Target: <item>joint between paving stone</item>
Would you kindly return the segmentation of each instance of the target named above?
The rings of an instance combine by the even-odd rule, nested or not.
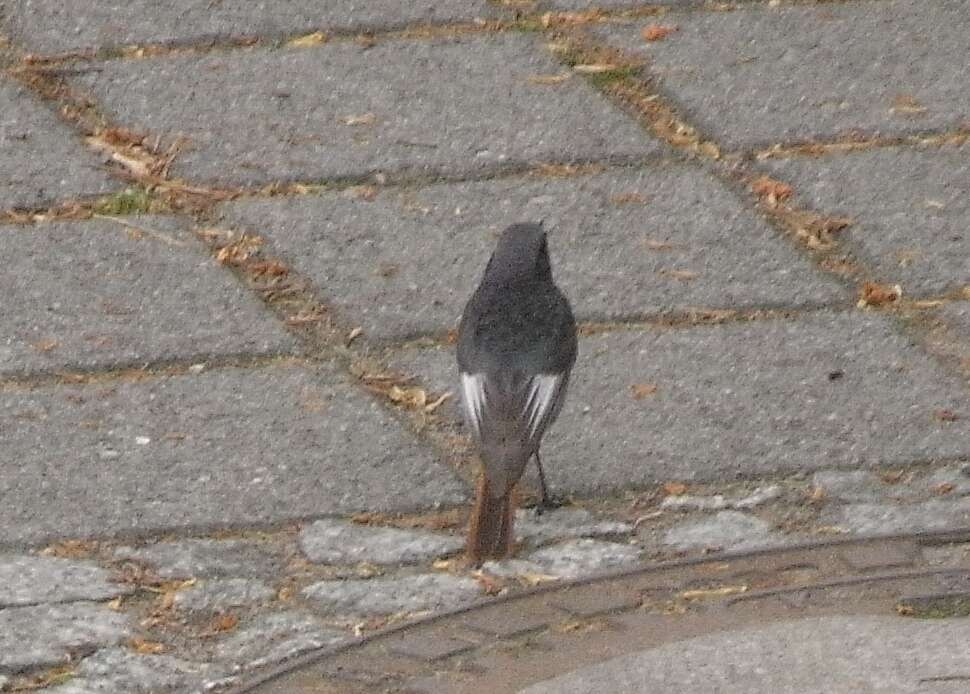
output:
[[[76,369],[62,369],[52,372],[32,370],[24,374],[8,373],[0,376],[0,392],[12,392],[36,390],[56,385],[83,385],[118,382],[126,382],[164,378],[181,375],[228,368],[259,369],[285,364],[309,364],[314,362],[301,354],[281,352],[273,354],[220,354],[216,355],[201,353],[197,355],[168,360],[159,360],[147,364],[142,360],[127,364],[116,363],[104,368]]]

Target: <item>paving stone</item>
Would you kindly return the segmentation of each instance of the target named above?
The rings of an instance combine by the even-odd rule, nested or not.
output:
[[[133,559],[150,565],[155,573],[164,578],[175,579],[245,577],[257,576],[267,578],[276,577],[282,568],[283,560],[278,551],[257,542],[242,540],[227,540],[202,538],[153,543],[139,547],[123,546],[115,548],[113,555],[120,559]]]
[[[953,331],[961,337],[964,345],[970,342],[970,301],[956,301],[945,304],[940,310],[940,314]],[[970,285],[964,289],[964,293],[970,300]]]
[[[963,384],[909,344],[885,317],[873,312],[818,312],[793,320],[773,320],[679,329],[618,331],[581,338],[569,395],[559,420],[543,440],[543,464],[554,492],[593,494],[671,480],[720,480],[782,472],[804,473],[833,466],[847,468],[968,457],[970,442],[970,418],[941,423],[932,414],[940,409],[967,410],[967,394]],[[395,366],[419,379],[429,390],[456,392],[456,368],[450,347],[402,351]],[[637,400],[630,388],[640,383],[656,384],[655,394]],[[832,382],[827,375],[840,369],[845,376]]]
[[[161,6],[151,0],[131,0],[121,3],[114,0],[92,0],[79,4],[66,4],[40,0],[10,3],[6,27],[11,36],[34,52],[55,53],[91,48],[146,43],[188,43],[214,39],[259,37],[272,39],[282,35],[319,30],[361,32],[378,29],[391,29],[413,24],[467,21],[497,15],[496,10],[483,0],[421,0],[414,2],[368,3],[357,0],[331,0],[321,3],[310,0],[285,0],[281,2],[250,2],[246,0],[221,0],[215,8],[209,0],[178,0]]]
[[[43,207],[56,201],[75,199],[80,196],[100,194],[119,188],[99,166],[98,158],[51,112],[23,87],[0,77],[0,198],[0,210],[8,210],[16,207],[29,208]]]
[[[493,637],[506,638],[543,628],[552,623],[562,621],[564,616],[563,611],[534,602],[520,603],[511,609],[505,604],[473,610],[461,621],[464,627],[487,634]]]
[[[129,635],[131,630],[126,616],[94,603],[79,602],[67,604],[28,606],[0,610],[0,670],[12,672],[62,663],[68,654],[116,644]]]
[[[363,327],[367,336],[383,338],[442,331],[456,323],[468,295],[481,273],[503,227],[525,219],[542,220],[549,230],[555,276],[581,319],[610,319],[707,307],[740,307],[825,303],[845,297],[835,282],[815,274],[779,235],[738,202],[736,196],[703,172],[673,163],[636,169],[616,169],[590,176],[560,177],[513,177],[481,182],[441,184],[408,192],[384,191],[371,201],[354,200],[338,193],[291,198],[240,201],[223,206],[224,224],[252,230],[267,236],[292,266],[318,283],[327,299]]]
[[[310,367],[284,362],[256,369],[226,368],[185,375],[86,385],[62,385],[0,394],[0,427],[4,432],[4,456],[20,463],[0,476],[0,542],[38,541],[49,536],[80,536],[202,526],[252,525],[318,515],[371,511],[411,510],[464,500],[465,489],[452,472],[414,439],[382,404],[349,384],[343,374],[325,365]]]
[[[151,694],[197,692],[205,690],[206,683],[221,680],[226,674],[219,666],[185,660],[165,654],[141,655],[124,648],[106,648],[84,659],[78,665],[74,677],[65,684],[43,690],[48,694]]]
[[[657,20],[650,18],[621,25],[604,25],[594,33],[608,42],[648,61],[650,73],[685,111],[689,120],[729,148],[746,148],[776,142],[827,138],[857,130],[891,136],[957,126],[967,115],[970,97],[961,87],[962,75],[951,68],[952,56],[970,52],[970,37],[963,29],[970,17],[966,3],[891,0],[877,7],[863,3],[767,9],[763,2],[731,13],[699,12],[677,17],[678,31],[661,41],[644,42],[639,29]]]
[[[492,560],[484,562],[481,568],[483,572],[502,578],[516,578],[531,575],[543,575],[548,576],[550,580],[560,577],[548,574],[543,566],[536,562],[528,560],[511,558],[502,560]]]
[[[399,638],[389,640],[387,644],[387,651],[393,654],[424,661],[434,661],[462,653],[472,649],[478,644],[479,640],[457,638],[441,630],[436,630],[429,632],[423,631],[419,634],[406,634]]]
[[[839,554],[846,563],[854,569],[861,571],[913,565],[919,550],[915,544],[909,543],[904,544],[897,541],[888,541],[848,547],[840,550]]]
[[[130,219],[130,223],[164,235],[169,243],[107,220],[47,223],[30,227],[0,226],[0,251],[16,271],[0,275],[0,292],[16,311],[0,312],[0,374],[40,369],[55,370],[70,367],[101,367],[148,361],[245,353],[254,354],[290,351],[296,343],[251,294],[227,272],[219,268],[202,246],[175,218],[148,216]]]
[[[348,638],[344,632],[323,626],[310,615],[295,611],[262,615],[245,624],[230,636],[218,644],[215,650],[216,659],[227,663],[236,669],[248,670],[275,664],[309,650],[335,645]]]
[[[185,134],[192,144],[173,164],[173,174],[226,184],[361,176],[377,171],[469,173],[494,165],[614,157],[630,158],[659,151],[659,145],[579,78],[549,86],[528,81],[533,74],[563,73],[564,69],[542,46],[538,37],[518,33],[416,41],[393,40],[366,47],[354,42],[340,42],[315,48],[165,56],[146,60],[108,62],[99,73],[78,77],[79,86],[90,90],[114,119],[162,135]],[[199,97],[219,92],[220,100]]]
[[[782,493],[780,486],[776,485],[759,487],[748,495],[737,497],[726,497],[720,494],[707,496],[684,494],[666,496],[660,504],[661,509],[694,510],[750,509],[780,497]]]
[[[773,174],[793,185],[797,201],[810,207],[851,217],[856,222],[840,234],[840,238],[861,264],[880,280],[901,285],[904,295],[939,293],[970,284],[970,272],[965,261],[970,254],[970,236],[965,223],[970,215],[970,146],[915,149],[905,148],[881,149],[834,157],[775,159],[765,162]]]
[[[364,562],[383,564],[410,563],[429,560],[459,551],[463,545],[463,538],[419,531],[361,525],[338,519],[322,519],[304,527],[299,536],[300,548],[311,562],[342,564]]]
[[[587,618],[603,614],[619,612],[634,608],[642,604],[643,600],[637,591],[614,586],[609,590],[603,590],[601,585],[594,584],[570,588],[568,592],[559,594],[551,600],[549,604],[576,617]]]
[[[474,599],[480,595],[479,583],[470,578],[441,574],[422,574],[396,577],[338,581],[325,580],[312,584],[302,591],[303,596],[324,612],[331,614],[374,615],[449,609]]]
[[[667,530],[664,536],[664,543],[680,550],[686,550],[708,548],[735,549],[762,546],[773,542],[771,527],[768,523],[754,516],[737,511],[726,510],[719,512],[713,516],[695,520],[684,521]]]
[[[875,473],[865,470],[842,471],[838,470],[824,470],[815,473],[812,478],[813,487],[823,489],[826,500],[850,502],[865,502],[885,500],[895,495],[894,489],[882,481]]]
[[[970,495],[970,462],[945,466],[932,472],[923,482],[926,489],[932,493],[948,496],[965,496]]]
[[[740,691],[749,694],[775,694],[781,692],[824,692],[834,694],[857,692],[908,694],[945,691],[932,680],[943,675],[961,675],[970,665],[966,643],[970,635],[970,619],[915,620],[889,616],[808,617],[807,618],[708,634],[613,658],[591,666],[580,668],[522,689],[520,694],[581,694],[603,692],[668,691],[671,682],[677,683],[677,691],[705,694]],[[945,692],[966,691],[966,681]]]
[[[585,509],[564,507],[537,513],[536,509],[521,509],[517,511],[514,527],[517,540],[541,544],[555,539],[589,537],[597,537],[626,534],[632,532],[632,526],[623,522],[599,520]]]
[[[108,599],[131,592],[131,587],[110,581],[111,573],[92,562],[55,557],[0,554],[0,608],[84,600],[94,601]]]
[[[225,612],[235,608],[256,606],[271,601],[277,593],[263,581],[248,579],[233,578],[231,579],[216,579],[200,581],[189,587],[175,593],[174,603],[175,607],[192,612]]]
[[[970,526],[970,498],[962,497],[954,500],[933,500],[921,503],[909,504],[852,504],[838,508],[832,509],[823,516],[823,520],[851,532],[861,534],[879,534],[910,533],[951,528],[964,528]]]
[[[575,578],[603,571],[634,565],[639,561],[640,550],[635,546],[591,539],[575,539],[541,549],[528,555],[527,559],[542,567],[543,573],[566,578]]]

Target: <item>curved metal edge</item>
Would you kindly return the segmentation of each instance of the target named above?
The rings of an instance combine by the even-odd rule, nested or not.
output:
[[[789,552],[842,547],[878,541],[914,540],[921,544],[938,544],[950,542],[970,542],[970,527],[915,533],[876,533],[847,537],[797,543],[783,546],[772,546],[749,550],[732,551],[629,568],[596,573],[583,577],[541,585],[510,594],[476,600],[464,606],[377,630],[365,636],[352,639],[334,646],[327,646],[307,652],[289,659],[271,669],[258,673],[238,686],[225,690],[225,694],[248,694],[256,688],[297,670],[311,666],[324,659],[377,640],[385,638],[418,626],[433,624],[480,608],[515,602],[520,599],[603,581],[615,580],[714,562],[721,562]]]

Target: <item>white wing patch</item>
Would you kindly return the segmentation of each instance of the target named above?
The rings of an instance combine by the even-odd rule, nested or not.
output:
[[[562,379],[561,375],[538,375],[531,379],[529,392],[523,412],[524,418],[527,424],[528,438],[532,439],[536,434],[541,424],[553,410]]]
[[[485,404],[484,374],[473,374],[461,373],[462,399],[466,420],[473,429],[476,438],[480,438],[482,418]]]

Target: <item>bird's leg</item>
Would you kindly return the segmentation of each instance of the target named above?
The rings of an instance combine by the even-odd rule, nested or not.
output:
[[[538,471],[540,487],[540,498],[537,507],[537,513],[541,515],[543,511],[554,508],[561,505],[549,495],[546,481],[540,457],[538,447],[534,454]]]

